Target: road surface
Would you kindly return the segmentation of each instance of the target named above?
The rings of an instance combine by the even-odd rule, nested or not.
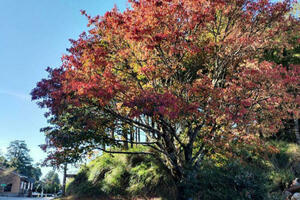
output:
[[[53,197],[43,198],[33,198],[19,197],[0,197],[0,200],[49,200],[53,199]]]

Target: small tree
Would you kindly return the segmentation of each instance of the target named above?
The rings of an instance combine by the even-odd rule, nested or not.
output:
[[[61,187],[60,184],[59,176],[58,175],[55,171],[52,170],[48,172],[45,176],[42,181],[44,185],[44,190],[48,191],[46,192],[49,193],[54,193],[58,192]]]
[[[41,169],[38,165],[37,163],[35,166],[30,166],[28,172],[29,170],[28,176],[32,178],[36,181],[39,181],[42,175],[42,173]]]
[[[70,152],[70,148],[66,148],[63,144],[59,143],[58,141],[64,141],[64,143],[70,143],[66,137],[65,138],[66,134],[61,127],[60,129],[58,125],[54,127],[47,127],[40,130],[46,133],[46,140],[45,144],[41,145],[40,144],[41,149],[45,151],[47,154],[47,156],[42,165],[45,166],[50,166],[57,169],[62,169],[63,171],[62,195],[65,196],[66,188],[66,180],[67,176],[68,164],[75,164],[82,159],[83,155],[79,156],[79,152],[72,149]],[[59,140],[55,137],[57,133],[61,133],[58,135],[64,137],[64,139],[59,138]],[[52,124],[54,124],[54,121],[52,121]]]

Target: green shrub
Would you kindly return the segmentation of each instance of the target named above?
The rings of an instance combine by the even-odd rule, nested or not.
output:
[[[105,192],[104,194],[100,189],[99,191],[99,183],[93,183],[88,180],[88,177],[90,172],[89,168],[85,167],[82,167],[80,171],[76,176],[74,180],[67,185],[66,190],[66,194],[68,195],[72,195],[80,197],[88,197],[105,196]]]
[[[143,157],[139,155],[130,156],[131,165],[130,172],[130,183],[127,189],[128,193],[132,196],[162,197],[170,199],[174,199],[176,193],[175,186],[170,176],[167,172],[168,171],[162,167],[158,162],[150,157],[143,158]]]
[[[106,193],[106,194],[117,195],[126,195],[126,190],[125,192],[124,188],[128,187],[128,183],[129,175],[127,171],[124,167],[125,166],[116,166],[116,167],[112,169],[105,174],[105,178],[102,181],[102,188],[101,186],[102,191]]]
[[[201,197],[200,199],[210,200],[227,199],[244,200],[249,199],[256,200],[267,199],[267,189],[265,185],[266,181],[267,181],[262,170],[256,169],[250,167],[244,166],[239,162],[230,160],[225,163],[221,166],[216,165],[216,163],[208,162],[204,164],[199,171],[198,179],[199,179],[200,190],[198,195]]]
[[[206,159],[200,169],[198,174],[199,182],[198,196],[202,199],[212,200],[225,199],[233,199],[240,200],[253,199],[276,200],[282,199],[282,191],[287,188],[293,179],[299,175],[295,170],[295,163],[299,163],[300,159],[300,149],[298,145],[281,141],[269,141],[268,144],[276,147],[279,151],[276,153],[265,153],[260,155],[250,146],[244,146],[244,148],[234,149],[234,153],[239,156],[239,160],[228,159],[223,154],[216,154]]]

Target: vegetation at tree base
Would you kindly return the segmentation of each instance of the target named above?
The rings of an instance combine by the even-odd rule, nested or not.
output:
[[[261,186],[262,182],[274,180],[266,176],[264,159],[259,159],[253,167],[251,162],[261,156],[261,152],[276,153],[276,149],[271,145],[266,145],[266,140],[291,120],[298,123],[299,115],[300,68],[294,42],[299,43],[299,19],[289,14],[292,8],[291,1],[287,0],[275,3],[267,0],[183,0],[129,0],[131,7],[122,13],[115,8],[103,16],[92,17],[82,11],[89,21],[91,28],[88,33],[81,34],[78,40],[71,40],[72,45],[68,55],[63,55],[62,67],[54,69],[48,68],[49,77],[40,81],[32,92],[32,100],[39,100],[39,106],[49,108],[48,114],[50,126],[41,130],[46,134],[47,142],[42,147],[48,154],[48,161],[56,165],[66,161],[75,162],[95,149],[114,154],[130,154],[126,157],[140,156],[146,163],[147,157],[152,156],[152,162],[157,159],[172,181],[176,192],[176,199],[183,200],[203,195],[196,186],[195,178],[200,177],[204,181],[209,176],[219,175],[227,182],[233,184],[233,191],[223,194],[217,191],[222,186],[217,184],[216,195],[235,195],[235,199],[264,198],[268,190],[267,185]],[[131,178],[130,162],[121,164],[119,160],[120,167],[105,172],[117,176],[110,179],[112,185],[105,181],[106,176],[99,183],[104,194],[115,186],[119,194],[131,194],[126,190],[118,190],[118,184]],[[240,174],[223,173],[231,169],[240,169]],[[88,169],[82,172],[88,181],[90,177]],[[134,145],[147,147],[132,152]],[[295,136],[300,139],[299,131],[295,131]],[[87,190],[94,188],[86,183]],[[248,157],[243,157],[244,152],[248,152]],[[281,175],[286,176],[284,169]],[[217,183],[221,180],[216,176]]]
[[[300,176],[300,148],[298,145],[281,141],[270,141],[269,145],[275,146],[280,150],[275,153],[263,153],[259,155],[255,152],[251,146],[242,150],[238,150],[241,160],[229,158],[221,154],[215,154],[204,160],[191,182],[189,182],[191,190],[197,191],[197,196],[199,199],[212,200],[227,199],[242,200],[250,199],[255,200],[279,200],[283,199],[282,192],[292,181],[296,177]],[[76,199],[80,199],[89,197],[94,199],[101,198],[117,197],[127,199],[131,197],[139,197],[145,199],[153,197],[159,197],[163,199],[172,199],[176,198],[176,187],[169,172],[155,159],[151,156],[131,155],[113,155],[106,153],[98,157],[87,165],[83,165],[74,180],[69,183],[67,189],[67,193]],[[135,148],[130,151],[140,151]]]

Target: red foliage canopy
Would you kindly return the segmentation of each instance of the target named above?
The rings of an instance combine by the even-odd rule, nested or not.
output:
[[[48,79],[41,81],[33,92],[33,99],[42,99],[42,105],[50,108],[51,114],[58,115],[63,108],[62,103],[67,103],[78,107],[90,104],[98,106],[98,111],[105,113],[120,121],[142,129],[149,134],[150,141],[155,142],[155,149],[164,155],[175,177],[181,179],[184,174],[181,170],[187,165],[194,165],[199,161],[206,145],[215,146],[226,144],[234,139],[252,142],[259,131],[265,134],[277,132],[282,120],[293,114],[299,116],[299,104],[300,66],[280,66],[263,60],[264,50],[272,48],[290,48],[285,41],[288,31],[299,30],[299,21],[287,16],[291,6],[290,0],[274,3],[266,0],[129,0],[132,7],[121,13],[116,8],[102,16],[91,17],[82,11],[89,19],[90,32],[81,34],[78,40],[71,40],[72,46],[69,50],[69,54],[62,57],[62,68],[48,71],[53,75]]]

